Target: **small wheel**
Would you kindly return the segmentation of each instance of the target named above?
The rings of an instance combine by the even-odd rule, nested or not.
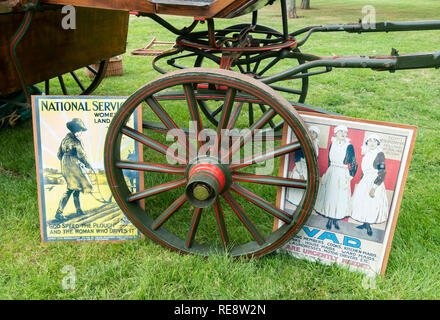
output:
[[[213,252],[235,256],[257,257],[271,252],[287,241],[299,231],[312,211],[318,190],[319,176],[316,157],[311,137],[299,115],[287,101],[265,84],[233,71],[205,68],[193,68],[168,73],[150,82],[129,97],[116,114],[110,125],[106,138],[105,149],[105,166],[108,182],[115,199],[126,216],[145,235],[159,244],[173,251],[207,256]],[[308,176],[305,180],[277,177],[280,161],[286,161],[286,157],[299,150],[303,152],[306,160]],[[277,194],[282,187],[303,190],[302,200],[293,213],[277,209]],[[219,125],[215,126],[201,114],[198,105],[200,101],[217,104],[223,102]],[[142,108],[142,121],[159,122],[168,130],[157,130],[144,128],[140,131],[128,126],[128,119],[138,111],[138,107]],[[268,122],[276,118],[282,119],[297,139],[282,141],[273,138],[273,131]],[[121,149],[131,138],[143,145],[144,161],[130,161]],[[143,175],[145,186],[143,190],[132,193],[123,175],[123,170],[135,170]],[[240,106],[249,101],[264,105],[267,111],[261,111],[253,125],[249,126]],[[280,228],[273,232],[274,217],[284,222]]]
[[[278,69],[280,61],[286,62],[284,49],[274,49],[269,52],[265,51],[257,52],[243,53],[242,57],[235,61],[231,69],[257,79],[262,79],[282,71]],[[169,72],[165,68],[158,66],[158,61],[166,59],[168,65],[178,69],[184,69],[190,67],[204,67],[217,68],[221,63],[221,53],[216,53],[216,50],[188,50],[188,48],[182,47],[180,48],[166,52],[156,58],[153,62],[153,67],[159,72],[163,74]],[[283,85],[274,84],[270,87],[283,94],[290,101],[295,102],[304,103],[306,99],[308,91],[309,79],[306,75],[307,71],[303,71],[300,75],[299,79],[293,79],[283,80]],[[252,31],[247,32],[255,41],[268,45],[281,43],[284,41],[283,34],[277,30],[267,26],[257,24]],[[246,23],[231,26],[224,29],[216,31],[216,36],[220,38],[233,38],[241,32],[250,28],[252,24]],[[209,120],[216,126],[218,122],[218,117],[222,109],[221,104],[210,108],[201,100],[200,105],[202,111]],[[249,121],[249,125],[253,125],[255,109],[264,109],[264,106],[248,103],[247,110]],[[195,38],[199,41],[208,41],[208,32],[199,32]],[[291,62],[296,60],[299,65],[307,62],[302,59],[295,59],[289,58],[289,68],[293,67]],[[273,120],[270,124],[273,129],[280,130],[284,123],[274,123]],[[227,41],[224,41],[226,47],[233,45]],[[292,51],[300,54],[300,49],[296,48]]]
[[[287,62],[282,58],[281,49],[279,54],[267,54],[266,52],[254,54],[246,54],[238,59],[232,69],[257,79],[261,79],[279,72],[276,68],[280,61]],[[304,103],[306,99],[308,90],[309,80],[308,75],[296,80],[285,80],[283,86],[273,84],[272,88],[279,92],[283,92],[285,97],[290,101]],[[277,39],[282,37],[282,33],[270,27],[262,25],[256,25],[254,32],[259,35],[265,35],[265,40],[270,41],[274,38]],[[210,121],[217,125],[218,120],[218,116],[222,107],[220,105],[213,109],[209,109],[207,105],[202,102],[200,106],[202,111]],[[253,125],[255,108],[262,108],[262,106],[249,103],[247,105],[249,116],[249,125]],[[225,32],[236,32],[240,30],[248,28],[251,24],[238,24],[225,29]],[[198,55],[195,62],[194,67],[207,67],[207,59],[202,55]],[[277,130],[282,129],[282,123],[271,123],[271,126]],[[306,62],[304,59],[297,59],[298,64],[302,64]],[[209,61],[209,66],[218,62],[220,59],[213,61]],[[289,68],[293,67],[291,64],[291,57],[288,61]],[[299,53],[300,49],[296,48],[292,51]]]
[[[92,65],[87,66],[56,77],[56,78],[45,80],[41,87],[41,88],[46,95],[54,94],[73,95],[89,95],[97,88],[105,76],[106,71],[108,66],[109,60],[101,60],[96,66]]]

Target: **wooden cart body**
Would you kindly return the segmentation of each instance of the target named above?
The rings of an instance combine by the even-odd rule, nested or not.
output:
[[[87,65],[121,54],[125,52],[128,27],[128,15],[130,10],[150,14],[166,14],[207,18],[230,18],[250,12],[273,2],[273,0],[39,0],[44,8],[36,12],[29,29],[21,41],[16,53],[27,85],[35,84]],[[0,4],[5,8],[12,3],[9,14],[0,14],[0,24],[2,32],[0,34],[0,95],[8,94],[21,89],[23,85],[17,73],[15,63],[12,58],[11,41],[23,18],[24,7],[32,0],[0,0]],[[61,11],[62,5],[72,5],[76,7],[76,29],[63,29],[61,24],[63,17]]]
[[[36,12],[27,32],[17,47],[16,55],[19,61],[27,85],[32,85],[40,82],[117,55],[124,53],[126,49],[126,42],[128,27],[128,12],[93,8],[77,7],[76,12],[76,29],[63,29],[61,22],[64,16],[61,11],[62,6],[51,6]],[[0,96],[22,89],[22,86],[11,56],[11,42],[23,19],[23,13],[0,14]]]

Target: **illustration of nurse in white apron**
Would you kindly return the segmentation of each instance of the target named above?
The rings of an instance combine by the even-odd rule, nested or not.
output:
[[[291,173],[289,174],[289,178],[296,179],[305,180],[307,176],[307,167],[302,149],[294,153],[294,158],[295,166]],[[287,201],[296,206],[298,206],[302,198],[304,191],[300,189],[294,188],[287,188]],[[312,137],[314,144],[316,155],[317,157],[319,153],[319,139],[318,139],[320,132],[319,128],[315,126],[309,126],[308,129]]]
[[[385,156],[381,147],[381,140],[377,135],[371,134],[365,138],[364,144],[362,147],[362,153],[364,156],[361,163],[362,173],[362,177],[360,181],[356,186],[352,199],[352,211],[351,216],[354,220],[364,223],[356,228],[361,229],[366,229],[368,236],[372,236],[372,230],[370,224],[378,224],[387,221],[389,209],[388,206],[388,201],[384,184],[385,177],[386,173],[385,168]]]
[[[327,170],[322,177],[317,199],[315,206],[315,210],[320,214],[328,218],[326,228],[330,230],[333,226],[339,231],[338,220],[344,219],[350,215],[351,186],[350,182],[355,175],[358,167],[353,146],[348,137],[348,130],[346,126],[337,126],[334,130],[334,137],[330,140],[332,141],[329,150],[329,165]]]

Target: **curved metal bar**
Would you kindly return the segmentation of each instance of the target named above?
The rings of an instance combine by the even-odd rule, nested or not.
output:
[[[184,47],[186,48],[178,48],[167,51],[159,55],[154,58],[152,64],[154,69],[158,72],[162,74],[164,74],[170,72],[166,70],[158,66],[157,67],[157,62],[162,59],[167,57],[171,57],[171,56],[182,53],[184,50],[192,52],[196,55],[200,55],[213,61],[217,63],[218,64],[220,64],[221,58],[209,53],[209,52],[205,51],[195,48],[188,48]],[[172,64],[171,63],[172,66],[177,67],[179,67]],[[179,57],[177,57],[173,59],[179,59]]]
[[[278,32],[271,31],[269,27],[259,25],[260,30],[252,30],[252,33],[261,34],[265,34],[265,35],[269,34],[275,37],[274,39],[257,39],[262,43],[266,44],[277,43],[281,43],[285,41],[282,35]],[[244,28],[249,28],[249,24],[244,23],[230,27],[223,29],[215,30],[215,34],[217,38],[222,37],[230,33],[236,32],[237,33],[241,33]],[[192,32],[184,36],[185,39],[189,41],[194,41],[194,39],[201,41],[200,38],[208,38],[208,31],[199,31],[197,32]],[[224,39],[220,40],[224,42]],[[204,42],[208,43],[207,41]]]
[[[191,25],[182,29],[178,29],[176,28],[165,20],[155,14],[149,13],[143,13],[141,12],[137,15],[141,16],[145,16],[148,17],[152,19],[159,24],[164,27],[171,32],[177,35],[184,35],[190,33],[198,24],[199,20],[194,20]]]
[[[293,39],[288,39],[284,42],[279,44],[265,46],[263,47],[225,47],[215,48],[197,43],[193,43],[183,38],[179,38],[175,41],[178,46],[187,48],[188,47],[221,52],[257,52],[275,50],[280,49],[287,48],[291,49],[296,47],[296,41]]]

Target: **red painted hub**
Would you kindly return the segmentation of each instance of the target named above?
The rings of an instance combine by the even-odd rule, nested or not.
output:
[[[220,193],[223,189],[225,185],[225,177],[223,173],[220,168],[213,164],[205,163],[201,163],[196,165],[190,170],[190,172],[188,176],[188,180],[191,180],[191,178],[200,175],[204,175],[213,178],[216,183],[218,187]]]
[[[194,206],[201,208],[205,208],[213,204],[219,195],[220,194],[229,188],[232,180],[230,170],[225,166],[217,163],[217,159],[207,157],[200,159],[194,164],[188,168],[187,175],[187,186],[185,191],[186,197]]]

